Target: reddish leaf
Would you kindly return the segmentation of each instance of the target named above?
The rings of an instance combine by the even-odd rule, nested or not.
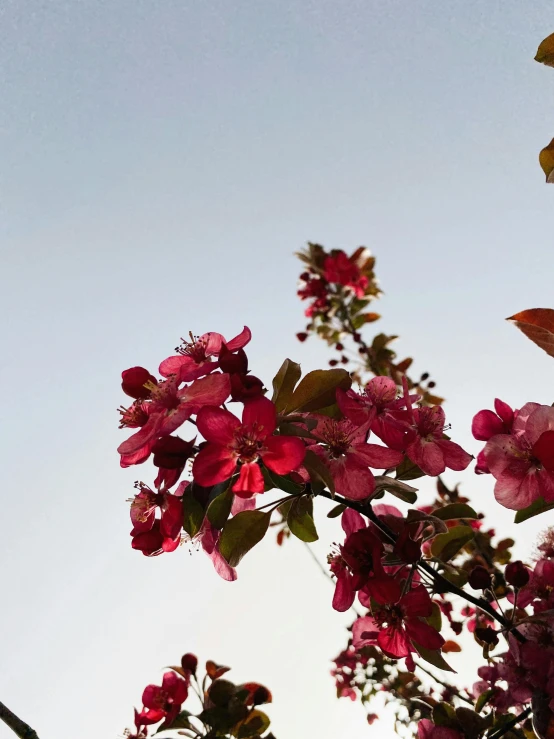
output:
[[[214,680],[220,677],[231,669],[231,668],[216,664],[214,661],[208,660],[206,663],[206,672],[211,679]]]
[[[554,139],[543,149],[542,149],[539,155],[539,163],[545,174],[547,183],[554,183]]]
[[[554,67],[554,33],[543,40],[539,46],[535,57],[535,61],[542,63],[548,66]]]
[[[458,644],[454,641],[451,640],[447,640],[442,647],[442,652],[446,653],[453,652],[461,652],[461,648],[459,644]]]
[[[554,356],[554,309],[548,309],[539,308],[522,311],[506,319],[511,321],[532,341],[551,356]]]

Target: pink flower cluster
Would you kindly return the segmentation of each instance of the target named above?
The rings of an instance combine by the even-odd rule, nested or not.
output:
[[[533,697],[541,694],[550,711],[554,712],[554,618],[554,529],[549,529],[538,548],[540,556],[531,570],[519,562],[510,563],[505,570],[505,580],[515,588],[508,598],[518,610],[517,630],[526,639],[522,642],[510,633],[508,651],[496,656],[485,666],[479,668],[478,673],[481,680],[472,687],[475,698],[486,690],[492,690],[488,702],[498,710],[504,712],[513,707],[518,709],[530,702]],[[531,617],[521,610],[527,607],[532,609]]]
[[[472,427],[473,437],[486,443],[477,460],[476,473],[491,473],[496,481],[494,491],[496,500],[505,507],[516,510],[522,510],[541,498],[549,503],[554,502],[554,407],[528,402],[520,410],[514,410],[504,402],[496,399],[495,410],[481,410],[474,417]]]
[[[330,299],[337,286],[345,288],[358,298],[363,298],[370,283],[369,279],[362,271],[364,266],[368,259],[369,252],[361,248],[349,257],[343,250],[334,250],[323,257],[321,268],[316,272],[312,270],[301,274],[302,285],[298,290],[298,296],[303,300],[312,300],[305,312],[306,317],[313,317],[320,314],[326,314],[331,307]]]
[[[148,557],[175,550],[183,538],[183,522],[191,506],[204,510],[203,524],[195,526],[193,534],[211,558],[218,573],[227,580],[236,579],[236,572],[222,557],[219,550],[220,530],[207,520],[207,507],[213,498],[229,488],[232,495],[231,516],[255,507],[255,497],[271,487],[271,474],[278,478],[292,474],[300,485],[311,478],[304,461],[307,450],[316,455],[332,476],[336,491],[351,500],[367,500],[374,494],[376,485],[373,470],[393,470],[408,457],[427,475],[439,475],[447,467],[457,470],[465,469],[472,457],[444,435],[445,415],[440,407],[416,407],[419,396],[409,394],[406,382],[403,397],[398,398],[395,381],[385,377],[374,377],[361,392],[336,390],[339,419],[315,413],[293,413],[287,425],[296,433],[280,433],[279,424],[288,417],[278,417],[275,404],[264,396],[263,382],[250,375],[244,347],[251,339],[249,328],[227,343],[221,334],[209,333],[182,344],[177,353],[160,364],[161,380],[140,366],[122,372],[122,388],[133,400],[131,407],[121,409],[121,428],[132,428],[133,434],[118,446],[122,467],[141,464],[151,458],[158,471],[153,486],[137,481],[137,491],[131,502],[132,546]],[[343,561],[354,561],[356,547],[382,546],[369,528],[366,533],[358,533],[343,546]],[[180,438],[175,432],[188,420],[205,441]],[[389,582],[375,563],[370,580],[362,585],[368,593],[381,582]],[[243,405],[240,419],[224,406],[228,399]],[[189,461],[193,481],[180,480]],[[338,581],[346,593],[346,582],[344,570]],[[383,444],[368,442],[372,432]],[[362,589],[358,576],[354,590]],[[378,551],[374,550],[374,562],[379,563]]]
[[[384,566],[383,562],[386,552],[385,545],[380,537],[378,528],[354,511],[348,510],[342,514],[342,526],[346,536],[344,544],[339,547],[339,551],[329,557],[330,568],[336,579],[333,607],[339,611],[346,611],[351,607],[357,594],[361,604],[371,612],[367,616],[356,619],[352,629],[353,646],[357,649],[367,645],[377,645],[386,656],[393,658],[407,658],[408,669],[414,670],[411,654],[417,651],[417,644],[428,649],[439,650],[445,642],[437,630],[425,621],[433,613],[433,603],[426,589],[411,568]],[[373,506],[376,514],[387,516],[395,515],[402,522],[401,513],[393,506]]]

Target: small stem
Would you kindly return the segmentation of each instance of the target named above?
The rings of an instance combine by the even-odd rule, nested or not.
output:
[[[523,721],[529,717],[532,711],[531,705],[521,712],[521,713],[505,724],[499,729],[495,731],[488,735],[487,739],[498,739],[506,734],[519,723]]]
[[[13,731],[15,735],[21,739],[38,739],[38,736],[34,730],[5,706],[4,704],[0,702],[0,719]]]
[[[471,705],[473,708],[473,701],[461,694],[459,690],[453,685],[446,682],[442,680],[436,676],[429,670],[418,662],[414,661],[417,669],[418,668],[429,676],[437,683],[441,685],[445,688],[451,691],[460,699]]]

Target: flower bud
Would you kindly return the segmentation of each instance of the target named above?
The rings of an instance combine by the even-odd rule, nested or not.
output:
[[[506,582],[516,588],[523,588],[529,581],[530,576],[528,570],[522,562],[518,560],[519,561],[512,562],[508,564],[505,570],[505,576]]]
[[[488,644],[492,646],[496,646],[499,640],[498,637],[498,633],[494,629],[489,626],[485,627],[480,627],[476,628],[474,633],[478,641],[482,643]]]
[[[297,339],[301,342],[303,342],[308,338],[308,334],[305,332],[300,332],[296,334]]]
[[[198,661],[197,657],[193,653],[188,653],[183,655],[181,659],[181,666],[184,671],[188,671],[195,675],[197,669]]]
[[[470,587],[476,590],[482,590],[490,588],[492,584],[492,579],[490,574],[485,567],[479,565],[474,568],[471,573],[468,580]]]

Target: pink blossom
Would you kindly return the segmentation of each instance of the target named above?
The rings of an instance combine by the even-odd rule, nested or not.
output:
[[[496,434],[487,441],[484,451],[486,465],[496,480],[494,492],[497,501],[507,508],[518,510],[525,508],[542,496],[548,502],[554,501],[554,408],[528,403],[518,412],[514,422],[511,434]]]
[[[132,501],[130,512],[133,528],[131,532],[133,548],[143,552],[147,557],[173,551],[179,546],[183,517],[182,501],[179,496],[166,492],[155,492],[142,483],[138,483],[139,492]],[[156,513],[159,509],[161,515],[159,519],[156,518]]]
[[[211,332],[195,337],[190,334],[190,341],[183,340],[176,356],[172,356],[166,359],[160,364],[159,371],[163,377],[176,376],[179,382],[187,382],[208,374],[218,368],[218,362],[213,360],[219,355],[224,344],[229,352],[233,352],[243,348],[251,339],[251,333],[249,328],[245,326],[242,332],[228,342],[220,333]]]
[[[426,475],[435,476],[442,474],[447,468],[457,471],[463,470],[471,463],[472,456],[463,450],[458,444],[444,438],[445,418],[444,410],[439,406],[426,406],[419,408],[410,408],[406,414],[410,428],[406,450],[407,455]]]
[[[204,407],[197,416],[198,429],[208,443],[198,454],[193,464],[193,476],[201,486],[211,486],[229,479],[238,468],[239,476],[232,489],[239,496],[248,497],[264,491],[264,482],[259,462],[263,462],[269,469],[280,475],[285,475],[299,467],[305,457],[305,445],[298,437],[274,435],[276,427],[276,410],[274,404],[266,397],[259,397],[246,402],[241,421],[229,411],[213,407]]]
[[[163,718],[170,724],[179,713],[182,704],[186,699],[188,695],[188,683],[180,677],[175,672],[166,672],[163,677],[161,686],[153,685],[149,685],[144,689],[142,700],[145,707],[150,710],[144,715],[148,723],[155,723]]]
[[[322,444],[313,444],[309,448],[321,457],[331,472],[337,492],[350,500],[363,500],[371,496],[375,488],[374,474],[367,467],[386,469],[397,466],[403,460],[403,455],[399,452],[380,445],[366,443],[368,426],[357,427],[348,419],[337,420],[322,416],[314,415],[318,422],[312,434]]]
[[[360,618],[353,624],[353,642],[356,649],[371,644],[377,644],[386,655],[393,658],[408,657],[411,652],[417,651],[414,642],[428,649],[437,650],[444,644],[444,640],[437,630],[421,619],[430,616],[432,612],[432,602],[424,586],[420,585],[403,595],[396,603],[388,603],[374,610],[373,615]]]
[[[221,405],[230,394],[230,380],[227,374],[217,373],[200,379],[180,389],[178,380],[173,376],[155,386],[148,402],[147,420],[140,430],[131,436],[118,447],[118,451],[126,461],[126,465],[135,454],[142,461],[148,457],[156,440],[160,437],[170,435],[188,419],[206,405]]]
[[[400,598],[400,586],[394,579],[386,575],[380,559],[384,554],[383,544],[376,534],[359,513],[348,509],[342,514],[342,527],[347,535],[344,544],[340,546],[337,553],[330,555],[328,559],[332,572],[336,577],[336,585],[333,600],[333,608],[338,611],[345,611],[352,606],[357,591],[363,588],[376,600],[381,603]]]
[[[405,424],[396,417],[396,412],[406,407],[406,401],[403,397],[397,398],[397,385],[391,378],[379,376],[371,379],[365,387],[363,393],[359,394],[352,390],[346,391],[339,388],[337,392],[337,402],[344,416],[358,426],[369,423],[372,432],[382,440],[387,446],[399,450],[405,449],[408,430]],[[421,397],[416,394],[410,396],[411,402],[416,402]]]

